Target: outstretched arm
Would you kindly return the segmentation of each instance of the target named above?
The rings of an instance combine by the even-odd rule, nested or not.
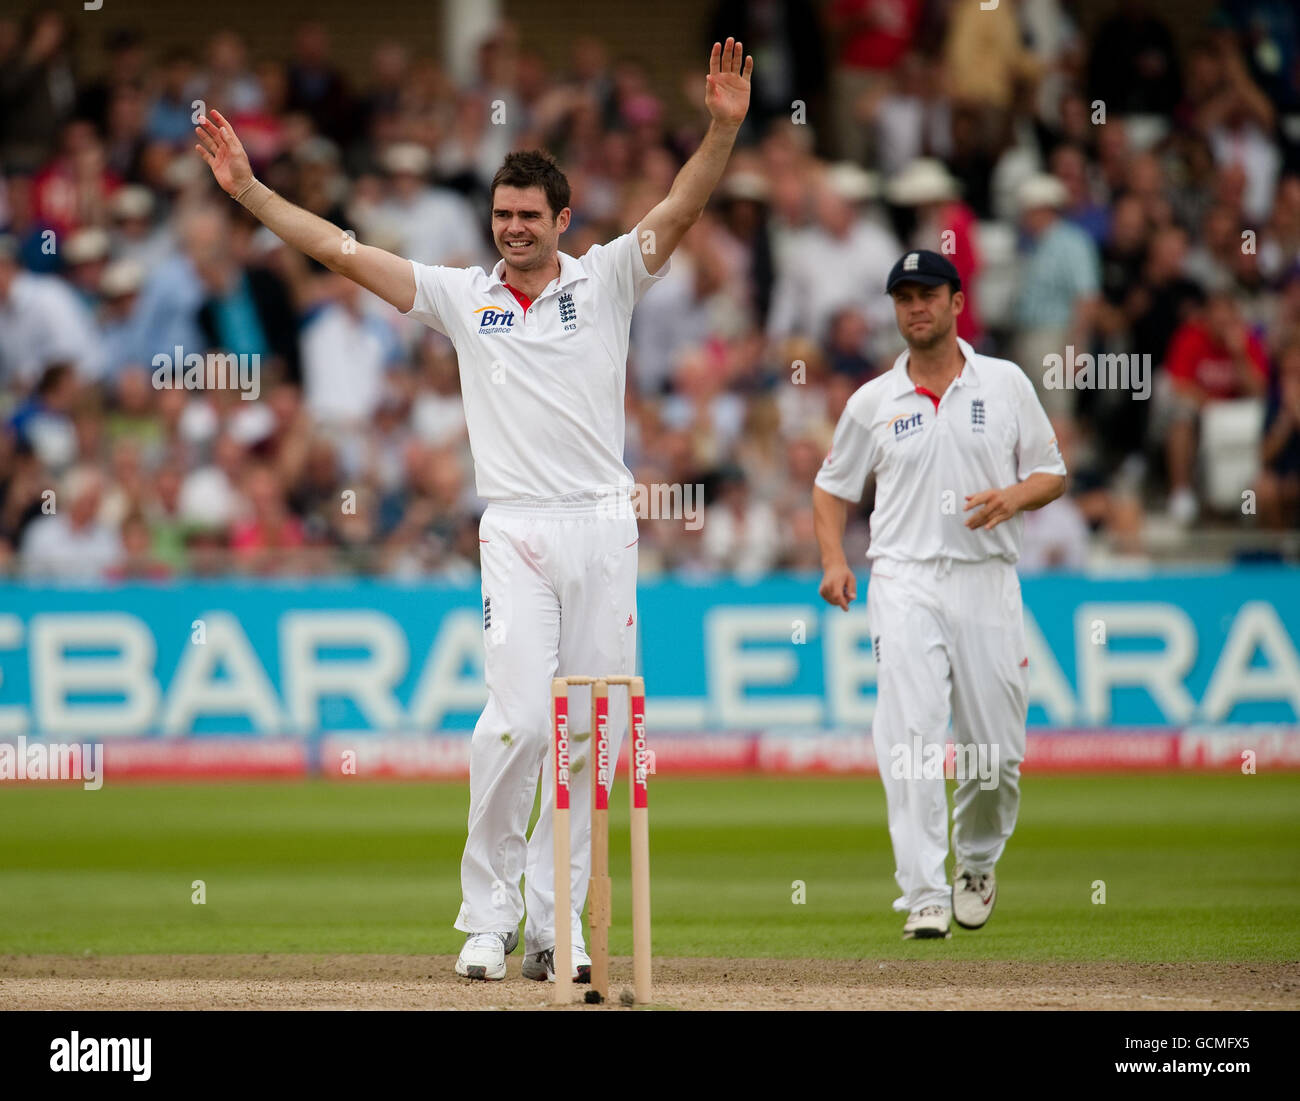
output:
[[[725,45],[715,43],[711,53],[705,103],[712,120],[701,145],[678,173],[668,194],[638,225],[636,235],[641,246],[647,270],[654,275],[662,267],[687,231],[699,218],[729,159],[737,134],[748,109],[753,58],[744,58],[741,42],[728,38]]]
[[[229,122],[215,109],[210,118],[201,116],[196,149],[224,191],[243,205],[284,242],[379,296],[404,313],[414,306],[416,289],[413,269],[409,261],[372,246],[361,244],[333,224],[285,200],[255,179],[247,155]]]

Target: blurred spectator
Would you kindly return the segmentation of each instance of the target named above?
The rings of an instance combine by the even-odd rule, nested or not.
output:
[[[174,146],[180,146],[193,138],[194,99],[198,96],[199,82],[195,60],[187,50],[175,49],[163,59],[157,93],[149,109],[147,133],[151,139]]]
[[[110,253],[110,243],[107,233],[102,229],[97,227],[78,230],[68,238],[63,251],[65,277],[77,292],[82,302],[88,309],[95,305],[100,283]]]
[[[1272,102],[1284,109],[1300,109],[1300,17],[1294,5],[1286,0],[1222,0],[1210,22],[1230,39],[1235,38],[1240,44],[1249,66],[1251,78]]]
[[[90,120],[101,133],[108,129],[111,102],[118,92],[125,89],[139,91],[149,79],[148,65],[149,56],[145,40],[137,30],[123,27],[110,30],[104,37],[105,69],[101,76],[84,84],[78,93],[75,112],[77,117]]]
[[[631,326],[632,372],[635,386],[643,394],[660,394],[670,387],[671,376],[685,351],[708,342],[713,333],[735,337],[751,325],[744,300],[745,251],[723,232],[715,219],[706,214],[686,233],[652,299],[648,294],[633,315]]]
[[[102,140],[88,121],[74,120],[65,127],[62,134],[59,153],[36,174],[33,181],[33,199],[35,216],[42,225],[55,231],[58,238],[66,238],[80,227],[106,225],[108,200],[121,182],[109,168]]]
[[[946,157],[952,154],[950,102],[944,95],[939,64],[914,52],[900,59],[892,88],[880,83],[876,92],[868,96],[862,108],[870,117],[879,169],[885,175],[892,176],[903,171],[913,161],[927,156]]]
[[[223,241],[193,252],[191,258],[200,281],[204,297],[196,315],[205,350],[260,357],[259,362],[265,368],[273,358],[278,359],[290,379],[298,378],[298,325],[288,291],[278,276],[263,265],[252,263],[249,233],[244,229]]]
[[[838,156],[843,160],[863,164],[868,162],[870,132],[866,122],[870,111],[869,99],[890,85],[890,73],[910,49],[920,21],[924,5],[923,0],[832,0],[827,15],[831,41],[839,44],[833,79],[834,126]]]
[[[1268,214],[1281,165],[1281,155],[1271,136],[1276,119],[1274,106],[1251,80],[1239,49],[1231,40],[1219,39],[1195,49],[1188,84],[1188,98],[1182,108],[1187,119],[1207,140],[1219,167],[1236,166],[1244,174],[1245,190],[1241,197],[1241,210],[1250,219],[1261,222]]]
[[[430,265],[465,266],[476,264],[485,259],[479,220],[463,197],[447,189],[427,186],[426,177],[431,168],[431,157],[421,145],[399,142],[384,152],[383,161],[389,182],[388,196],[363,217],[362,234],[369,239],[377,236],[405,257]]]
[[[263,89],[249,67],[247,49],[243,39],[237,32],[227,29],[218,31],[209,38],[205,78],[202,88],[202,98],[209,104],[216,105],[232,119],[258,112],[263,105]]]
[[[104,578],[119,581],[157,581],[167,579],[173,571],[169,564],[157,557],[154,552],[149,524],[141,512],[132,512],[124,518],[121,527],[122,554],[118,561],[106,569]]]
[[[27,579],[79,582],[87,583],[106,579],[120,562],[123,551],[117,532],[100,522],[98,515],[104,489],[103,475],[98,471],[84,467],[71,471],[59,492],[56,512],[36,518],[26,530],[21,547],[22,569]]]
[[[46,468],[57,474],[65,470],[74,462],[77,452],[76,432],[70,415],[74,407],[78,392],[75,374],[68,364],[54,363],[45,369],[31,397],[18,406],[8,423],[16,442],[34,454]]]
[[[755,578],[773,569],[781,549],[781,535],[774,512],[770,506],[751,497],[743,472],[738,467],[728,466],[717,473],[703,520],[702,563],[711,571],[732,572],[741,577]]]
[[[1053,151],[1050,161],[1052,174],[1066,186],[1066,199],[1062,210],[1066,219],[1083,230],[1100,246],[1106,239],[1110,225],[1110,214],[1105,205],[1094,198],[1094,182],[1090,179],[1086,157],[1079,147],[1062,143]]]
[[[154,349],[137,308],[139,300],[138,293],[143,282],[143,271],[138,264],[124,258],[105,268],[99,286],[102,302],[99,317],[100,336],[103,343],[103,361],[105,377],[112,378],[129,365],[151,362]]]
[[[305,541],[301,522],[287,510],[282,483],[273,469],[263,464],[249,466],[244,477],[242,515],[231,528],[231,545],[243,570],[250,573],[294,572],[293,552],[302,547]]]
[[[321,23],[309,22],[299,27],[294,37],[293,58],[288,71],[288,109],[305,112],[319,132],[345,145],[352,133],[352,106],[345,79],[330,60],[330,45],[328,32]]]
[[[768,327],[769,337],[780,338],[796,332],[824,340],[834,312],[845,305],[859,310],[873,333],[880,333],[892,343],[893,308],[884,291],[885,280],[901,249],[891,233],[858,211],[854,205],[874,197],[874,184],[861,171],[841,171],[820,182],[815,193],[815,224],[798,234],[784,271],[778,276]]]
[[[1058,569],[1078,572],[1086,568],[1089,530],[1083,514],[1075,500],[1070,495],[1063,495],[1042,508],[1024,514],[1023,547],[1017,566],[1020,573],[1027,575]]]
[[[1055,176],[1041,175],[1029,178],[1017,194],[1023,223],[1029,248],[1020,268],[1014,319],[1019,329],[1012,358],[1027,372],[1049,417],[1072,414],[1074,390],[1061,387],[1046,389],[1044,377],[1047,355],[1066,356],[1070,347],[1082,352],[1090,348],[1090,329],[1099,283],[1098,261],[1095,249],[1088,236],[1060,215],[1067,198],[1065,187]]]
[[[1270,387],[1261,454],[1261,471],[1256,487],[1259,522],[1266,527],[1281,530],[1300,529],[1300,340],[1293,339],[1278,354],[1276,374]]]
[[[395,359],[397,347],[390,325],[365,311],[363,303],[370,293],[341,276],[333,275],[328,278],[331,300],[302,331],[302,352],[304,395],[308,410],[317,421],[336,426],[364,424],[377,408],[383,393],[385,372]]]
[[[1099,26],[1094,37],[1087,87],[1089,99],[1103,101],[1109,114],[1169,114],[1178,102],[1180,91],[1180,72],[1173,35],[1167,24],[1152,13],[1148,0],[1117,0],[1115,13]]]
[[[1193,487],[1199,415],[1209,403],[1264,395],[1268,378],[1267,354],[1261,342],[1243,325],[1235,300],[1223,291],[1210,295],[1202,315],[1189,320],[1174,333],[1165,362],[1172,387],[1167,452],[1170,487],[1170,514],[1178,523],[1186,525],[1197,517],[1198,505]]]
[[[915,222],[907,242],[908,247],[927,249],[945,254],[957,269],[965,296],[965,305],[957,320],[958,335],[975,346],[981,344],[984,334],[977,305],[980,262],[976,240],[977,223],[973,212],[959,197],[958,184],[939,160],[922,158],[909,163],[890,183],[888,193],[891,203],[914,210]]]
[[[0,115],[5,123],[0,140],[0,160],[9,172],[34,173],[48,156],[51,143],[73,111],[76,100],[76,88],[71,60],[70,35],[66,15],[51,8],[33,11],[25,21],[21,40],[12,56],[5,58],[0,66]]]
[[[16,262],[16,241],[0,235],[0,382],[9,387],[28,388],[39,378],[44,368],[53,363],[68,362],[84,377],[93,378],[99,372],[100,356],[90,312],[66,282],[53,276],[34,275],[21,269]]]
[[[153,193],[143,185],[128,185],[118,189],[109,201],[110,229],[113,258],[122,261],[132,261],[141,267],[142,273],[161,261],[173,245],[165,228],[153,226],[153,219],[156,203]]]
[[[1000,149],[1009,141],[1010,111],[1018,98],[1029,99],[1042,73],[1042,65],[1024,44],[1017,17],[1017,3],[1002,3],[986,11],[981,4],[957,3],[952,7],[943,50],[943,64],[949,93],[957,107],[970,111],[978,121],[984,145]]]
[[[773,118],[790,117],[797,99],[814,118],[819,114],[826,81],[825,53],[820,21],[811,17],[806,4],[796,0],[717,0],[708,32],[708,45],[733,37],[742,42],[746,52],[754,57],[750,108],[740,135],[745,140],[763,132]],[[909,0],[893,0],[896,6]]]
[[[867,356],[869,330],[861,314],[853,308],[845,307],[836,312],[831,318],[828,341],[830,371],[847,377],[859,385],[866,382],[875,372],[874,364]]]
[[[746,286],[746,304],[749,314],[760,329],[766,327],[775,277],[773,252],[769,221],[770,211],[769,202],[770,190],[764,176],[754,169],[733,172],[721,182],[718,192],[719,214],[726,232],[740,247]]]

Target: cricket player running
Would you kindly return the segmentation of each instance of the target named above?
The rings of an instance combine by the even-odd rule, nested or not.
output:
[[[331,224],[278,196],[256,180],[237,135],[218,111],[200,119],[197,150],[223,188],[284,241],[450,338],[455,345],[478,494],[489,502],[480,523],[487,703],[471,737],[469,832],[461,866],[462,904],[454,926],[468,935],[454,969],[470,979],[502,979],[526,909],[524,975],[553,982],[556,937],[571,937],[575,978],[590,981],[581,920],[590,871],[590,784],[574,784],[571,806],[578,841],[571,846],[571,914],[553,914],[551,801],[546,798],[531,837],[525,835],[539,780],[551,790],[550,688],[553,675],[635,674],[637,542],[632,476],[624,463],[624,394],[630,318],[636,302],[666,271],[671,253],[699,216],[725,168],[749,103],[753,62],[730,37],[712,48],[704,102],[712,120],[699,149],[680,170],[666,197],[631,231],[577,259],[558,250],[558,240],[571,221],[569,181],[545,152],[510,153],[493,180],[491,228],[501,259],[491,271],[423,265],[359,243]],[[590,689],[572,689],[573,772],[590,776]],[[610,718],[611,753],[616,761],[626,723]]]
[[[1019,583],[1015,568],[1022,544],[1022,511],[1042,507],[1064,492],[1065,468],[1052,429],[1031,382],[1014,362],[977,355],[954,329],[965,300],[956,268],[937,252],[909,251],[895,264],[886,283],[906,347],[891,369],[858,389],[846,404],[813,490],[816,531],[823,563],[822,598],[847,611],[856,596],[856,578],[842,551],[848,501],[860,501],[867,475],[877,475],[875,507],[870,520],[868,616],[878,674],[872,741],[887,797],[888,823],[901,895],[892,906],[906,915],[903,938],[948,938],[951,919],[972,930],[986,923],[996,900],[995,866],[1017,822],[1020,764],[1024,756],[1028,674]],[[946,879],[948,812],[943,770],[917,768],[920,761],[942,753],[951,719],[954,741],[998,766],[986,784],[979,775],[958,775],[952,834],[956,863],[951,886]]]

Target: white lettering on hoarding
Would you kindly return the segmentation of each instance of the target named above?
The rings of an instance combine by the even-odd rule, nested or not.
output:
[[[1194,623],[1183,609],[1167,603],[1140,602],[1086,603],[1077,606],[1074,618],[1080,701],[1084,720],[1101,724],[1112,721],[1112,692],[1115,687],[1131,686],[1146,690],[1169,722],[1184,723],[1192,717],[1196,706],[1183,681],[1196,659],[1197,637]],[[1157,650],[1114,650],[1113,643],[1120,638],[1155,638],[1163,645]],[[1106,624],[1108,641],[1102,645],[1092,645],[1089,639],[1089,624],[1098,619]]]
[[[285,693],[291,718],[300,730],[309,731],[320,723],[320,702],[323,697],[347,697],[354,702],[368,725],[380,728],[397,726],[404,717],[393,692],[407,673],[409,656],[405,634],[391,616],[376,611],[290,611],[281,618],[281,654]],[[368,650],[367,657],[320,659],[321,646]]]

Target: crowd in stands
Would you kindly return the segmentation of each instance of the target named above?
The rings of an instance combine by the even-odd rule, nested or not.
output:
[[[1081,568],[1098,549],[1139,556],[1151,522],[1194,534],[1208,524],[1300,529],[1300,14],[1287,0],[1225,0],[1205,27],[1178,30],[1144,0],[1127,0],[1087,26],[1066,0],[1006,0],[988,12],[975,0],[830,0],[822,5],[721,2],[710,25],[741,37],[756,59],[753,107],[724,181],[633,317],[627,391],[627,462],[639,485],[703,487],[703,517],[642,520],[641,573],[715,574],[818,569],[809,493],[837,419],[854,390],[891,365],[901,348],[883,278],[904,248],[936,248],[952,256],[968,294],[958,333],[981,352],[1015,359],[1036,384],[1072,471],[1070,493],[1027,519],[1024,569]],[[193,147],[195,111],[215,107],[231,120],[264,183],[364,241],[429,264],[492,266],[498,258],[487,230],[490,180],[508,150],[543,147],[555,153],[573,186],[572,222],[560,245],[572,256],[628,230],[662,197],[707,126],[700,62],[710,42],[683,45],[680,87],[659,87],[636,57],[617,57],[597,34],[574,38],[556,67],[505,23],[479,46],[472,80],[453,81],[434,41],[381,42],[361,74],[339,68],[326,25],[303,23],[287,53],[266,53],[246,30],[218,29],[195,49],[164,47],[133,27],[111,25],[95,67],[81,65],[66,13],[44,8],[0,24],[0,573],[79,581],[238,573],[473,578],[480,512],[450,342],[280,242],[219,191]],[[258,365],[256,391],[160,384],[156,359],[196,353],[247,357]],[[852,554],[866,549],[870,489],[849,525]],[[1089,385],[1079,365],[1091,361],[1126,367],[1107,385]]]

